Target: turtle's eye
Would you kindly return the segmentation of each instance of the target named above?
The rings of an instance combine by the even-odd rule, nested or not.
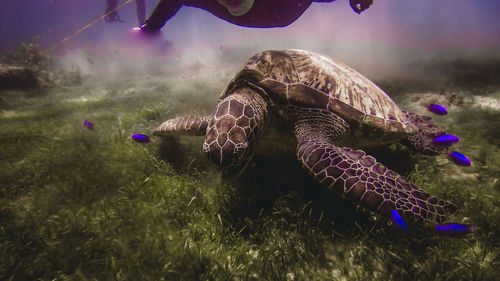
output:
[[[247,141],[242,142],[237,144],[236,145],[234,152],[237,153],[243,151],[247,149],[249,145]]]
[[[244,142],[236,144],[236,146],[233,152],[233,164],[235,165],[239,165],[241,161],[246,154],[247,149],[249,146],[248,142],[246,141],[244,141]]]

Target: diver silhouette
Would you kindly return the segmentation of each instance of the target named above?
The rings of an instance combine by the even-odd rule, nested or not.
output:
[[[118,0],[106,0],[107,8],[106,6],[105,14],[111,12],[110,14],[105,17],[105,21],[108,22],[113,22],[117,21],[119,22],[123,22],[118,13],[115,9],[116,9]],[[139,25],[143,24],[145,21],[145,0],[135,0],[136,4],[136,13]]]
[[[211,13],[219,18],[239,26],[261,28],[284,27],[292,23],[299,18],[310,5],[314,2],[332,2],[336,0],[161,0],[153,11],[151,15],[141,27],[142,30],[149,31],[156,31],[162,28],[168,20],[174,16],[182,6],[186,6],[200,8]],[[358,14],[367,9],[373,2],[373,0],[349,0],[351,8]]]

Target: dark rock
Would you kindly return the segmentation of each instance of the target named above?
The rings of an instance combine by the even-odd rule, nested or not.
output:
[[[0,89],[27,88],[40,87],[39,79],[36,77],[38,76],[34,70],[28,67],[14,65],[0,64]]]

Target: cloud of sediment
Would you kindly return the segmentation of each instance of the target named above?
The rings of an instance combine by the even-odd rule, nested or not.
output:
[[[366,11],[359,16],[350,9],[347,0],[339,0],[332,3],[314,3],[296,22],[285,28],[257,29],[236,26],[217,18],[208,12],[194,8],[184,7],[164,27],[161,37],[157,40],[143,42],[131,38],[129,29],[136,25],[134,4],[130,4],[119,11],[125,23],[106,24],[102,21],[69,40],[61,46],[64,67],[78,67],[84,74],[129,75],[172,75],[189,76],[210,73],[218,76],[234,71],[252,54],[267,49],[300,48],[322,53],[341,60],[354,67],[367,76],[372,77],[410,72],[408,64],[415,61],[431,61],[437,59],[463,57],[498,57],[499,36],[500,24],[498,17],[500,4],[496,4],[492,1],[421,0],[417,1],[401,1],[395,0],[377,1]],[[73,0],[63,1],[36,1],[26,0],[24,7],[20,2],[8,1],[4,4],[4,10],[10,13],[2,26],[11,26],[16,32],[1,28],[2,38],[30,38],[38,33],[43,46],[48,47],[104,13],[104,0],[91,0],[84,2]],[[158,1],[146,1],[149,14]]]

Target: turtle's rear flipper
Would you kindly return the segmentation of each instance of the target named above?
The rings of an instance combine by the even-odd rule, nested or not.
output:
[[[436,137],[447,134],[446,132],[435,124],[432,120],[432,118],[424,115],[420,115],[415,113],[402,111],[406,116],[418,129],[418,133],[415,134],[400,142],[420,153],[430,155],[436,155],[447,152],[449,145],[437,145],[432,142]]]
[[[440,223],[456,211],[456,207],[452,204],[433,196],[409,182],[395,172],[389,169],[362,151],[343,147],[336,147],[332,144],[311,139],[305,139],[299,143],[297,153],[298,159],[304,168],[318,181],[327,187],[349,198],[358,202],[363,206],[373,210],[385,216],[390,217],[393,210],[397,210],[406,220],[411,221],[418,219]]]
[[[206,129],[209,123],[209,118],[204,116],[181,116],[166,121],[161,124],[154,130],[153,135],[160,136],[186,135],[191,136],[204,136],[206,133]]]

